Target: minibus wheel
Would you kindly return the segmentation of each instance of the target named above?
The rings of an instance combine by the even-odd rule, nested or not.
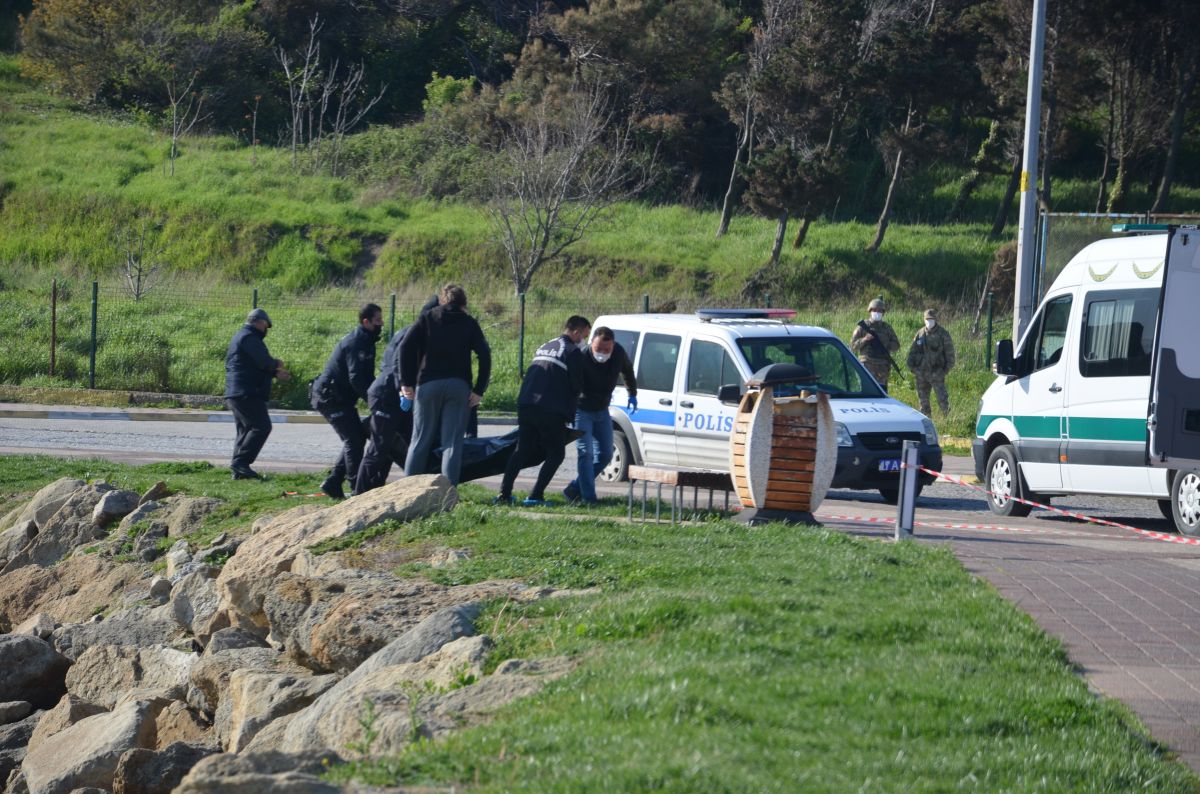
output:
[[[1009,445],[1001,445],[994,450],[989,458],[985,471],[984,487],[989,491],[988,504],[993,513],[1003,516],[1016,517],[1026,517],[1033,509],[1028,505],[1015,501],[1014,497],[1024,497],[1020,476],[1013,448]]]
[[[1200,537],[1200,473],[1179,471],[1172,480],[1171,497],[1172,518],[1178,531],[1182,534],[1192,537]]]

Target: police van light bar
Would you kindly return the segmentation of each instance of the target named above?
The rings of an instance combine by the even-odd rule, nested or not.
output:
[[[724,320],[753,319],[761,320],[770,319],[789,319],[796,315],[797,311],[792,309],[772,308],[748,308],[738,309],[716,308],[701,308],[696,311],[697,317],[703,321]]]

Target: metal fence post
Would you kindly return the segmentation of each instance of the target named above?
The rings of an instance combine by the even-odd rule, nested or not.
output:
[[[52,283],[52,306],[51,329],[50,364],[50,376],[54,377],[56,373],[57,318],[57,279],[55,278]]]
[[[986,369],[991,370],[992,356],[993,320],[994,298],[994,292],[989,291],[987,298],[987,322],[986,345]]]
[[[391,292],[390,299],[389,332],[388,337],[388,341],[394,336],[395,330],[396,298],[396,294]]]
[[[767,292],[764,296],[765,300],[765,308],[771,308],[772,306],[771,297],[771,293]]]
[[[252,301],[252,309],[258,309],[258,287],[253,288]]]
[[[650,298],[649,294],[643,294],[642,303],[643,301],[643,313],[650,313]]]
[[[518,375],[523,378],[524,372],[523,366],[524,358],[525,334],[526,302],[526,295],[522,291],[519,295],[519,343],[518,352]]]
[[[89,368],[89,389],[95,389],[95,380],[97,337],[98,282],[93,280],[92,285],[91,314],[90,349]]]

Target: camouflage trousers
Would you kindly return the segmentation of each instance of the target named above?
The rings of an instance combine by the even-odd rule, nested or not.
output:
[[[891,369],[891,364],[887,359],[867,356],[862,356],[859,360],[873,377],[878,381],[886,392]]]
[[[930,393],[931,389],[935,392],[940,410],[945,416],[949,411],[949,405],[948,392],[945,385],[945,375],[941,373],[924,373],[914,372],[916,390],[920,404],[920,411],[927,416],[931,416]]]

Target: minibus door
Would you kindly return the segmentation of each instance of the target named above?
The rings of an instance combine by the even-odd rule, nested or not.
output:
[[[1200,470],[1200,344],[1197,340],[1200,323],[1197,310],[1200,305],[1200,231],[1196,226],[1172,227],[1169,233],[1157,329],[1155,333],[1147,423],[1148,431],[1147,458],[1150,466],[1180,470]]]

